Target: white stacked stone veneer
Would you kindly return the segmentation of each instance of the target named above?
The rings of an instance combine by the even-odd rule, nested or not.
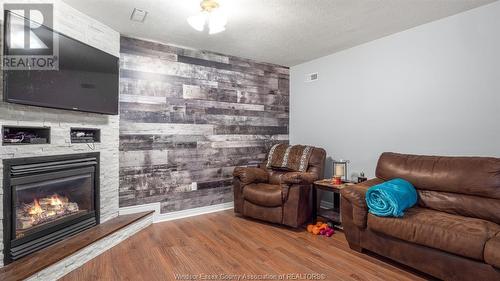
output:
[[[0,101],[0,126],[45,126],[51,128],[51,143],[40,145],[0,146],[0,159],[81,153],[90,152],[100,152],[100,207],[101,223],[106,221],[118,215],[118,200],[119,158],[118,154],[119,136],[119,116],[106,115],[78,112],[12,104]],[[54,26],[56,30],[85,43],[119,57],[120,39],[119,33],[76,10],[61,1],[40,1],[26,1],[30,2],[54,2]],[[85,144],[71,144],[70,139],[70,127],[80,127],[97,128],[101,130],[101,143],[96,143],[94,148]],[[0,160],[0,268],[3,264],[3,166]],[[24,1],[15,0],[16,4]]]

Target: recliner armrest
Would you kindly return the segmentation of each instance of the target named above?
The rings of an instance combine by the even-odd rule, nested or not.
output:
[[[351,204],[353,209],[352,212],[352,222],[356,225],[361,228],[365,228],[367,219],[368,209],[365,198],[366,191],[372,186],[379,184],[383,182],[383,180],[376,178],[358,184],[346,187],[341,190],[341,196]]]
[[[239,179],[242,185],[247,185],[253,183],[267,183],[269,180],[269,174],[266,169],[251,167],[236,167],[233,172],[233,176]]]
[[[286,185],[305,184],[312,184],[316,179],[317,181],[318,177],[315,173],[307,172],[288,172],[290,173],[283,174],[280,179],[281,183]]]

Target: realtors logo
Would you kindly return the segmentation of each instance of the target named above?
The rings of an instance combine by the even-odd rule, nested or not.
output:
[[[53,31],[53,4],[39,4],[27,3],[25,4],[4,4],[5,25],[5,52],[3,60],[3,66],[5,70],[58,70],[58,37]]]

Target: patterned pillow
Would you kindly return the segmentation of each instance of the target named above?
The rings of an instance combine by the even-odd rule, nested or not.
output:
[[[275,144],[271,149],[268,156],[267,168],[283,169],[289,171],[303,172],[307,171],[308,166],[313,147],[309,146],[299,145],[295,145],[291,146],[286,144]]]

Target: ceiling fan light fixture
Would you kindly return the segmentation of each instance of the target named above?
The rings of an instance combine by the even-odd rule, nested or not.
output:
[[[196,30],[201,32],[205,29],[205,25],[208,25],[209,34],[214,34],[219,33],[225,30],[225,26],[227,22],[227,17],[225,13],[220,9],[220,6],[217,0],[203,0],[200,4],[201,10],[198,14],[188,17],[187,20],[191,27]]]
[[[219,33],[225,31],[225,27],[223,26],[210,26],[209,29],[209,34],[211,35]]]
[[[205,23],[208,17],[208,13],[206,12],[200,12],[199,14],[188,17],[187,21],[191,26],[194,29],[201,32],[202,31],[204,30]]]
[[[214,34],[219,33],[225,30],[225,26],[227,22],[227,18],[224,13],[219,10],[214,10],[216,11],[211,12],[208,19],[209,34]]]

